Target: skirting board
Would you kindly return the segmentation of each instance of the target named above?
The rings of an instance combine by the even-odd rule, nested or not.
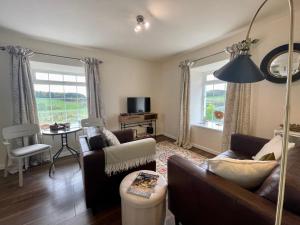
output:
[[[220,152],[206,147],[199,145],[200,144],[191,143],[192,146],[196,148],[207,152],[212,154],[216,155],[220,154]],[[161,134],[172,139],[176,140],[176,137],[172,135],[165,133]]]
[[[165,133],[160,134],[163,135],[169,138],[176,140],[177,138],[175,136]]]
[[[194,143],[192,143],[193,148],[194,147],[202,150],[212,154],[215,155],[219,155],[221,152],[208,148]]]

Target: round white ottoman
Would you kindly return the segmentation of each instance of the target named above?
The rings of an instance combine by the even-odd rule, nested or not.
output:
[[[152,171],[145,170],[141,170],[132,173],[126,176],[123,180],[120,185],[120,190],[122,209],[122,225],[163,225],[164,223],[166,212],[166,200],[167,184],[164,178],[156,172]],[[131,194],[127,193],[128,188],[132,183],[137,176],[139,172],[144,172],[159,175],[159,178],[154,192],[149,199]]]

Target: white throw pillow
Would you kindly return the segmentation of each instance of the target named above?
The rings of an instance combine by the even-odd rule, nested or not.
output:
[[[265,179],[270,173],[277,164],[277,161],[266,161],[246,160],[242,160],[227,158],[215,158],[207,160],[208,166],[208,170],[214,173],[219,176],[220,176],[237,184],[246,189],[251,189],[259,186]]]
[[[116,145],[120,145],[120,141],[118,139],[112,132],[107,129],[103,127],[103,130],[102,131],[106,138],[110,146]]]
[[[270,153],[274,153],[276,161],[277,159],[278,161],[281,157],[282,153],[282,137],[279,135],[278,135],[274,137],[266,144],[264,146],[253,158],[255,160],[259,160],[261,157]],[[289,143],[288,148],[288,150],[292,149],[295,145],[295,143]]]

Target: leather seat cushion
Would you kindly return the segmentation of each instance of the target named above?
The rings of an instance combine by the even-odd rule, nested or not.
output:
[[[31,145],[15,149],[11,150],[11,154],[14,156],[18,157],[27,155],[40,152],[46,150],[52,147],[50,145],[42,144],[33,144],[35,145]]]

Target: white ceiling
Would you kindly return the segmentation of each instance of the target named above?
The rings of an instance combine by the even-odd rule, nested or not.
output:
[[[94,47],[111,50],[132,56],[151,60],[155,60],[179,53],[205,44],[221,37],[246,25],[258,7],[262,0],[0,0],[0,26],[42,39],[46,40],[75,45]],[[286,0],[271,0],[262,13],[265,16],[281,10],[287,10]],[[136,23],[135,16],[141,13],[151,23],[150,30],[140,33],[135,33],[133,29]]]

